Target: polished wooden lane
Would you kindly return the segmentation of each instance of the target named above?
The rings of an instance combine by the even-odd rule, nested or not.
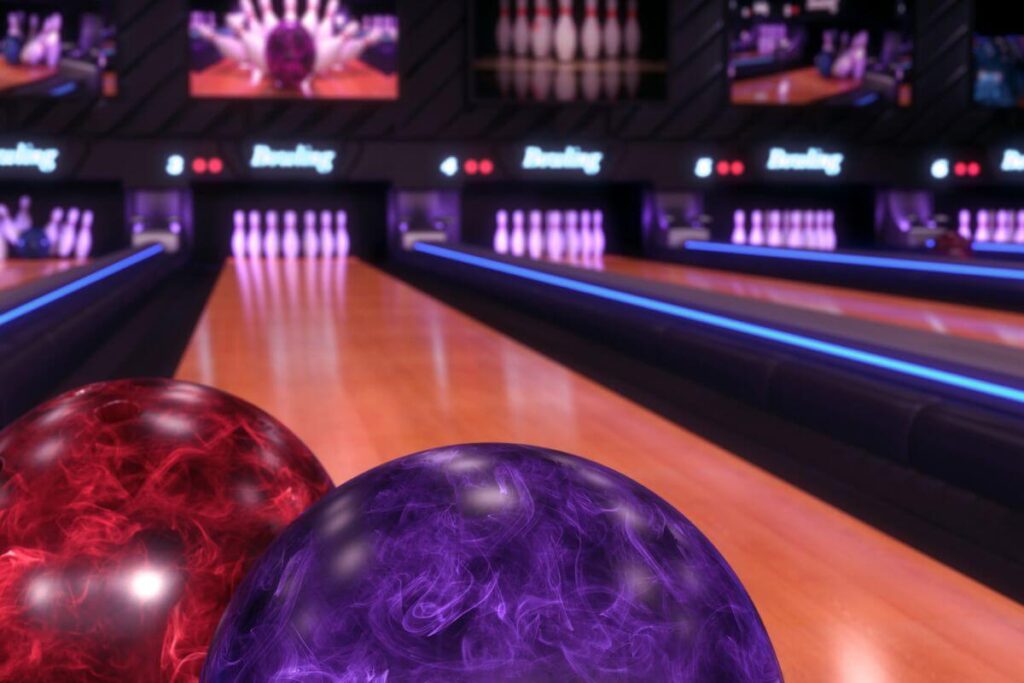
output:
[[[82,264],[85,262],[69,260],[31,260],[9,259],[0,261],[0,290],[11,288],[64,271]]]
[[[252,401],[286,422],[320,455],[337,483],[399,455],[441,445],[482,441],[530,442],[583,455],[618,469],[661,494],[694,521],[731,562],[757,604],[775,644],[789,683],[1024,681],[1024,608],[757,468],[743,460],[361,262],[310,261],[287,263],[229,263],[223,271],[179,369],[178,377],[217,386]]]
[[[814,311],[830,315],[851,317],[924,331],[1024,349],[1024,314],[828,286],[788,280],[705,269],[634,258],[609,255],[600,262],[589,261],[575,263],[580,267],[655,281]]]

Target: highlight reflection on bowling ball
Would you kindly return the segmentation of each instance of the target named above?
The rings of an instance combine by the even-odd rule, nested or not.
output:
[[[255,406],[213,389],[169,380],[131,380],[92,385],[63,395],[43,405],[0,432],[0,681],[104,681],[130,683],[197,681],[206,650],[233,591],[252,562],[289,523],[333,486],[313,454],[286,428]]]
[[[729,566],[700,531],[661,498],[619,473],[574,456],[533,447],[493,444],[451,447],[417,454],[383,465],[339,487],[289,527],[256,564],[234,596],[211,647],[202,678],[206,683],[285,681],[501,681],[774,682],[782,680],[774,650],[752,602]]]

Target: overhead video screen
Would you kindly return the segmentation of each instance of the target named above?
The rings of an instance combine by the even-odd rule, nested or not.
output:
[[[1002,0],[977,0],[975,11],[975,32],[973,44],[974,85],[973,92],[975,102],[983,106],[1005,108],[1024,107],[1024,10],[1018,3]]]
[[[610,103],[666,99],[667,93],[668,0],[470,0],[471,24],[471,94],[475,100],[553,103],[590,102]]]
[[[888,106],[910,107],[913,97],[914,31],[914,6],[909,0],[729,0],[729,72],[732,103],[737,105],[790,106],[826,105],[851,107]]]
[[[234,99],[380,100],[396,100],[399,95],[398,59],[399,29],[395,0],[191,0],[189,25],[190,47],[190,93],[195,98]]]
[[[117,40],[113,9],[114,0],[53,0],[46,2],[28,0],[12,1],[0,0],[0,13],[6,32],[2,41],[2,58],[0,62],[0,97],[66,98],[116,96],[118,88],[116,70]]]

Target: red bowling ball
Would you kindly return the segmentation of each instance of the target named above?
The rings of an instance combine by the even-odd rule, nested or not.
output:
[[[0,433],[0,681],[105,681],[126,683],[197,681],[209,643],[235,588],[251,564],[287,524],[333,487],[328,475],[305,445],[278,421],[244,401],[206,387],[167,380],[129,380],[94,385],[63,395],[31,412]]]

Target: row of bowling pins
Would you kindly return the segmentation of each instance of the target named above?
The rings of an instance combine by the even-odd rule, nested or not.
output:
[[[237,258],[265,258],[274,259],[282,256],[295,259],[301,255],[311,258],[348,257],[351,247],[347,212],[342,210],[334,212],[325,210],[318,213],[309,209],[303,213],[303,226],[300,233],[298,212],[290,210],[283,213],[283,228],[280,214],[272,209],[264,214],[255,210],[247,212],[237,209],[233,215],[233,230],[231,240],[232,254]]]
[[[24,12],[10,12],[7,16],[8,25],[5,46],[5,54],[7,61],[13,65],[20,64],[32,66],[46,66],[51,69],[58,68],[62,54],[62,37],[63,17],[58,13],[49,14],[43,22],[40,31],[40,15],[34,14],[26,19]]]
[[[558,0],[559,14],[557,21],[552,18],[551,0],[534,0],[534,15],[531,23],[529,9],[529,0],[516,0],[516,16],[514,22],[511,13],[511,0],[500,0],[499,15],[495,36],[499,54],[505,57],[512,54],[520,58],[532,57],[538,60],[546,60],[553,54],[561,62],[574,61],[580,52],[587,61],[601,58],[618,59],[624,54],[635,59],[639,54],[642,42],[642,34],[639,18],[638,0],[628,0],[626,21],[623,26],[619,16],[619,0],[605,0],[605,20],[601,23],[599,0],[585,0],[585,18],[581,25],[577,26],[574,0]]]
[[[994,210],[981,209],[976,212],[976,221],[972,227],[972,211],[963,208],[959,213],[958,220],[958,233],[968,241],[1024,244],[1024,209],[1014,210],[1010,209]]]
[[[549,211],[545,214],[539,210],[529,211],[529,225],[527,229],[527,213],[521,210],[510,212],[501,209],[496,215],[496,228],[493,241],[494,251],[500,254],[510,254],[517,257],[528,256],[535,260],[547,257],[557,261],[566,258],[570,260],[600,258],[604,257],[607,241],[603,212],[599,210],[585,210]]]
[[[569,66],[561,65],[556,69],[551,69],[539,63],[532,68],[511,63],[497,67],[497,79],[500,93],[503,98],[508,98],[514,93],[516,99],[523,101],[532,99],[543,103],[552,99],[562,102],[572,102],[582,98],[587,101],[597,101],[603,98],[612,101],[622,99],[635,99],[639,92],[641,81],[640,66],[636,63],[625,63],[620,70],[617,65],[605,69],[589,68],[578,71]]]
[[[733,227],[730,240],[732,244],[829,251],[834,251],[837,246],[837,237],[835,227],[835,212],[830,210],[752,210],[748,216],[746,211],[739,209],[734,212]]]
[[[43,229],[50,247],[50,255],[62,258],[87,258],[91,253],[94,239],[93,228],[95,217],[94,212],[90,210],[83,211],[76,207],[66,209],[58,207],[51,211],[49,221]],[[21,198],[19,214],[13,220],[6,206],[0,205],[0,246],[6,254],[8,245],[17,244],[23,233],[32,227],[32,221],[30,213],[31,199],[26,196]]]

